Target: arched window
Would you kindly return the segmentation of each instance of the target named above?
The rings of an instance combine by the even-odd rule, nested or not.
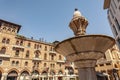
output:
[[[32,46],[31,45],[31,43],[28,43],[28,47]]]
[[[20,65],[19,64],[19,61],[16,61],[16,66]]]
[[[26,60],[25,65],[26,66],[28,66],[28,62]]]
[[[60,54],[59,56],[59,60],[62,60],[62,58]]]
[[[47,54],[45,52],[44,56],[44,60],[47,60]]]
[[[6,42],[6,44],[9,44],[10,43],[10,39],[7,39]]]
[[[2,47],[0,52],[1,54],[5,54],[6,52],[6,48],[4,47]]]
[[[45,51],[47,51],[47,46],[45,46]]]
[[[20,44],[21,47],[23,45],[23,41],[21,41]]]
[[[12,61],[12,65],[15,65],[15,61]]]
[[[44,63],[44,67],[48,66],[46,65],[48,64]]]
[[[54,55],[51,55],[51,60],[54,60]]]
[[[6,42],[6,38],[3,38],[2,41],[2,43],[5,43]]]
[[[27,50],[26,53],[26,58],[29,58],[29,50]]]
[[[36,51],[35,52],[35,58],[39,58],[40,54],[40,51],[38,50]]]
[[[16,50],[15,56],[18,57],[19,55],[19,50]]]
[[[16,44],[17,45],[19,45],[19,41],[17,39]]]
[[[35,45],[37,44],[34,44],[34,48],[35,50],[37,46]]]
[[[11,28],[8,28],[8,31],[11,31]]]

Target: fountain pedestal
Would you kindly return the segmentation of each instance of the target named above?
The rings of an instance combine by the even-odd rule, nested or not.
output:
[[[70,27],[73,31],[75,35],[75,37],[70,38],[63,41],[59,43],[55,46],[55,50],[59,53],[64,55],[68,61],[74,62],[78,69],[79,79],[80,80],[97,80],[96,75],[95,69],[96,61],[101,58],[104,57],[106,50],[110,48],[115,44],[115,40],[111,37],[104,35],[85,35],[86,32],[86,28],[88,24],[87,18],[86,20],[76,8],[73,16],[73,19],[71,21],[69,25]]]

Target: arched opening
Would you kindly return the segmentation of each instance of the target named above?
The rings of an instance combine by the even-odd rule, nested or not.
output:
[[[7,76],[7,80],[17,80],[18,74],[16,71],[12,71],[10,72],[9,72]]]
[[[59,70],[58,73],[59,75],[63,74],[62,70]]]
[[[50,70],[50,73],[51,77],[50,75],[49,80],[54,80],[55,71],[54,70]]]
[[[35,69],[32,73],[32,80],[39,80],[39,72],[36,70]]]
[[[63,80],[62,74],[63,74],[62,70],[59,70],[58,73],[59,77],[58,75],[58,80]]]
[[[42,76],[40,80],[48,80],[48,75],[47,71],[43,71],[42,74]]]
[[[27,71],[23,71],[20,76],[20,80],[30,80],[30,76],[28,72]]]
[[[1,80],[2,76],[2,72],[0,70],[0,80]]]

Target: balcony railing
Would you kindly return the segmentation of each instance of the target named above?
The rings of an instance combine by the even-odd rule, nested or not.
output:
[[[14,51],[15,49],[19,49],[23,51],[24,51],[24,47],[19,45],[13,45],[13,47]]]
[[[0,52],[0,57],[6,58],[10,58],[10,55],[6,54],[1,54]]]
[[[65,61],[63,60],[57,60],[58,63],[65,63]]]
[[[43,59],[34,57],[33,60],[36,61],[41,61]]]
[[[49,54],[56,54],[56,52],[54,51],[49,51]]]

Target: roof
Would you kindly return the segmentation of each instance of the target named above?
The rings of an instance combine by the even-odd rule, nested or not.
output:
[[[21,27],[21,25],[17,24],[4,20],[0,19],[0,22],[4,22],[9,24],[14,25],[17,27],[18,27],[18,31],[17,31],[18,33]]]
[[[104,0],[104,4],[103,8],[105,9],[109,8],[111,0]]]

